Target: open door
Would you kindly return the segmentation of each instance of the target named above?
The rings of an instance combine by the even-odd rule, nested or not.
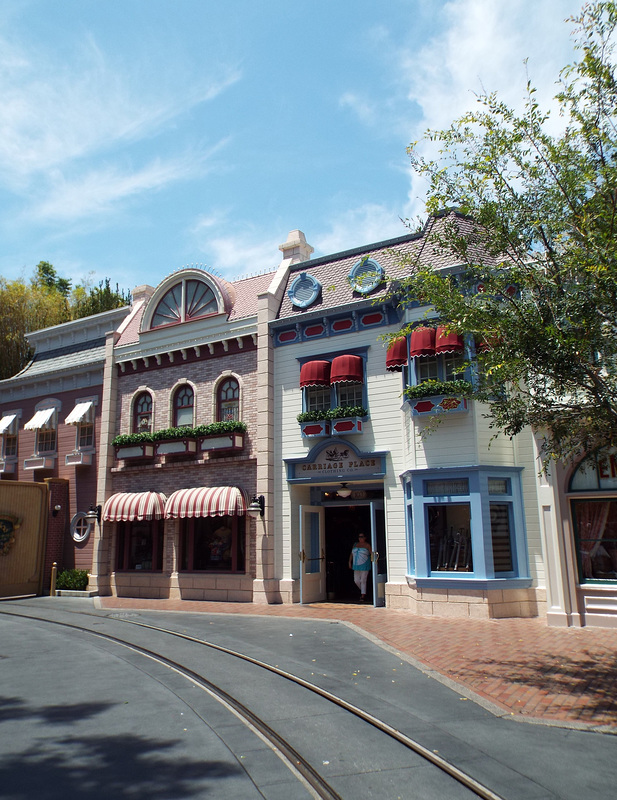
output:
[[[373,551],[371,572],[372,578],[374,607],[385,607],[385,584],[387,580],[387,570],[385,524],[385,515],[383,502],[377,501],[370,504],[371,514],[371,546]]]
[[[323,507],[311,506],[300,506],[300,603],[307,603],[324,601],[326,592],[325,530],[325,513]]]

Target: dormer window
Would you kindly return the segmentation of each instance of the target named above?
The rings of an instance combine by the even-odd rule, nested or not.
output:
[[[353,290],[364,295],[368,294],[378,287],[382,283],[384,276],[384,270],[375,260],[368,258],[363,258],[353,266],[348,276],[348,279]]]
[[[153,328],[189,321],[217,313],[219,309],[217,300],[211,288],[205,282],[194,279],[185,279],[172,286],[164,295],[157,305],[152,317],[151,326]]]
[[[288,295],[293,305],[300,308],[306,308],[315,302],[321,291],[321,284],[315,277],[305,272],[303,272],[294,279],[288,291]]]

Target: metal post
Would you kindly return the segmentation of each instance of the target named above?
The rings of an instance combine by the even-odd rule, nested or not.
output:
[[[53,562],[52,566],[51,575],[51,579],[50,596],[55,598],[56,594],[56,590],[57,570],[57,562]]]

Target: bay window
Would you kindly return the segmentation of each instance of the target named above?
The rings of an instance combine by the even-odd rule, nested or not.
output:
[[[414,555],[408,566],[409,573],[414,574],[419,585],[448,585],[453,582],[496,587],[505,583],[515,586],[528,585],[529,581],[520,470],[513,467],[469,467],[411,471],[405,475],[409,550]]]

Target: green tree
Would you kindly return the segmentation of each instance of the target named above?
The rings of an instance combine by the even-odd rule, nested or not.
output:
[[[0,277],[0,379],[8,378],[20,371],[28,362],[32,355],[32,350],[24,334],[28,332],[65,322],[70,319],[67,301],[57,290],[19,280],[8,281]]]
[[[63,298],[68,298],[71,286],[71,280],[59,277],[55,269],[52,264],[46,261],[42,261],[36,266],[35,275],[33,279],[33,284],[42,287],[47,287],[48,289],[57,291]]]
[[[87,279],[72,289],[70,280],[59,276],[52,264],[42,260],[36,267],[29,282],[20,279],[9,281],[0,277],[0,379],[10,378],[24,368],[32,356],[32,350],[26,338],[26,333],[127,305],[130,301],[130,293],[120,290],[117,284],[115,290],[111,289],[109,278],[105,279],[94,288]]]
[[[73,290],[72,299],[72,316],[76,319],[126,306],[131,302],[130,293],[120,289],[117,283],[113,290],[107,277],[95,287],[89,287],[84,284],[80,285]]]
[[[478,109],[453,122],[448,129],[428,132],[423,140],[439,145],[436,158],[421,157],[418,141],[408,148],[414,169],[429,181],[427,210],[434,215],[427,236],[433,248],[444,248],[461,262],[461,274],[444,275],[420,259],[410,265],[412,276],[403,287],[403,303],[415,299],[434,308],[440,319],[456,331],[472,334],[486,346],[478,353],[479,369],[471,397],[487,402],[493,426],[513,436],[529,424],[544,435],[544,459],[569,459],[600,446],[617,445],[617,85],[612,41],[617,23],[616,2],[591,2],[573,19],[578,61],[562,70],[557,102],[562,121],[560,134],[549,133],[549,112],[540,108],[533,85],[529,83],[523,113],[517,114],[492,93],[478,96]],[[437,215],[438,210],[454,205],[463,215]]]

